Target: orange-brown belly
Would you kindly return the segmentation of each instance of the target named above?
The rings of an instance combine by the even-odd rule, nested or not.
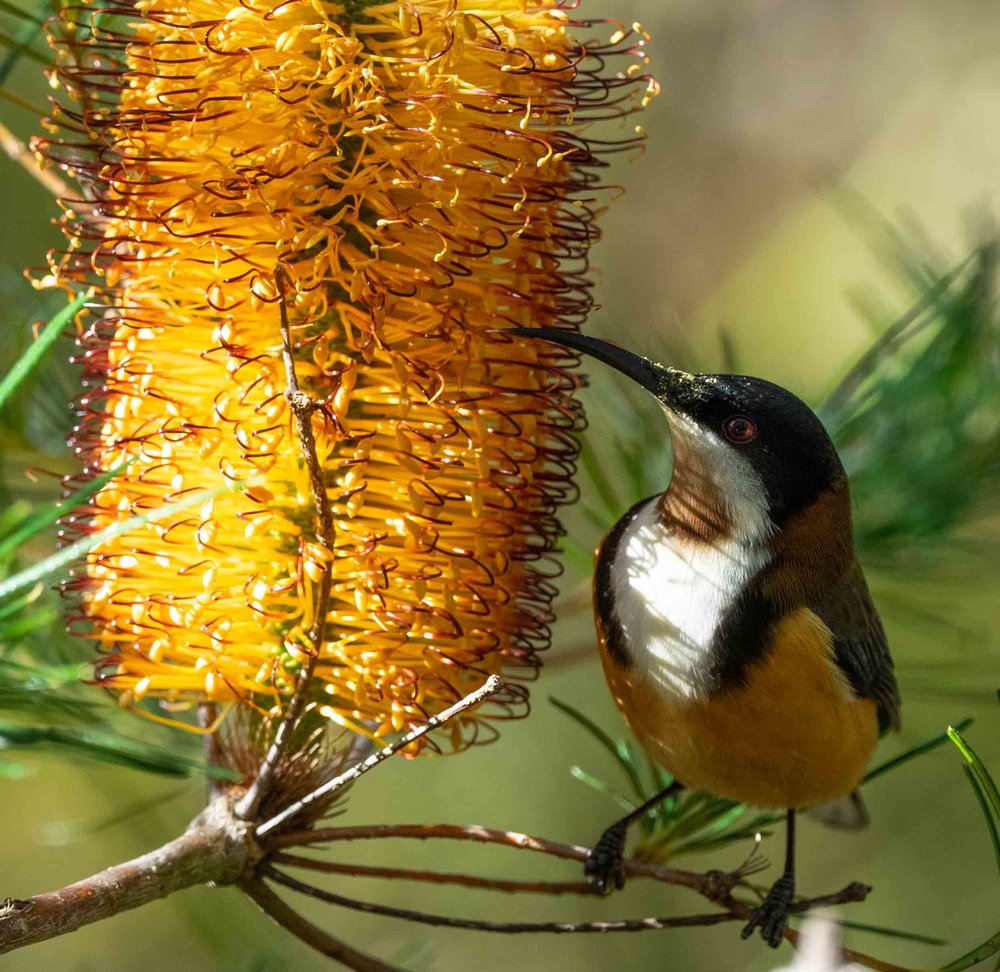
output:
[[[878,737],[876,707],[873,701],[855,697],[834,660],[831,632],[813,612],[802,609],[782,620],[773,633],[771,646],[763,661],[747,670],[747,685],[702,698],[684,698],[669,692],[646,672],[621,667],[608,657],[602,641],[602,660],[614,697],[636,737],[650,755],[686,785],[760,807],[795,808],[826,802],[851,791],[864,773]]]

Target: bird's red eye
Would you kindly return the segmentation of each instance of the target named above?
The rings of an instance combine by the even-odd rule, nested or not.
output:
[[[723,427],[724,433],[729,440],[735,443],[747,443],[757,435],[757,429],[755,423],[747,417],[738,415],[730,417],[726,420]]]

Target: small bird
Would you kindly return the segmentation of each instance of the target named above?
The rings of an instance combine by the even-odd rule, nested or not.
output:
[[[900,725],[899,696],[886,637],[855,554],[848,479],[835,447],[817,416],[796,395],[766,380],[740,375],[692,374],[659,365],[607,342],[550,328],[523,328],[504,332],[566,346],[605,362],[652,393],[665,411],[673,453],[672,477],[665,491],[634,504],[598,547],[593,592],[598,639],[604,671],[616,702],[641,745],[677,782],[606,830],[587,858],[587,873],[603,892],[624,885],[622,855],[628,825],[684,785],[759,807],[788,811],[785,870],[742,932],[745,939],[758,927],[766,943],[779,945],[795,891],[795,813],[828,803],[827,822],[844,827],[865,823],[864,806],[855,792],[880,734]]]

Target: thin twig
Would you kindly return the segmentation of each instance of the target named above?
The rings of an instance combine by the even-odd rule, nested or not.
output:
[[[455,885],[478,889],[517,893],[601,895],[595,884],[584,881],[562,882],[539,880],[535,881],[492,878],[466,874],[410,868],[374,866],[323,861],[280,852],[269,856],[269,862],[321,872],[361,877],[407,880],[436,884]]]
[[[589,849],[516,832],[487,828],[475,825],[427,824],[401,825],[377,825],[331,828],[277,835],[270,844],[273,849],[288,847],[367,839],[405,838],[414,839],[455,839],[506,846],[541,853],[561,859],[583,861]],[[661,919],[639,919],[624,923],[590,923],[585,927],[572,927],[566,923],[547,923],[545,927],[524,925],[524,930],[558,932],[628,931],[700,924],[712,924],[730,920],[748,920],[753,910],[752,906],[733,897],[731,892],[742,876],[742,871],[697,873],[626,859],[624,865],[627,876],[652,879],[668,884],[691,888],[726,910],[723,916],[690,916],[680,919],[662,919],[672,924],[657,924]],[[790,908],[791,913],[802,913],[814,907],[864,901],[870,891],[868,886],[855,882],[837,892],[797,901]],[[913,972],[864,953],[844,949],[845,958],[881,972]],[[303,866],[303,858],[278,853],[269,860]],[[453,925],[481,930],[506,931],[478,923]],[[793,943],[797,940],[797,931],[788,928],[784,936]],[[465,921],[461,919],[444,919],[438,923]],[[339,867],[314,867],[335,872]],[[400,873],[400,877],[414,878],[413,874]],[[295,879],[282,875],[286,884]]]
[[[387,824],[362,826],[326,828],[278,835],[269,842],[270,849],[352,840],[396,838],[421,839],[452,839],[507,846],[540,853],[561,859],[584,862],[590,850],[581,846],[562,843],[518,832],[483,827],[478,825],[426,824]],[[631,877],[646,877],[669,884],[691,888],[708,896],[717,895],[721,886],[727,894],[733,882],[728,876],[713,872],[704,874],[631,860],[625,860],[626,874]]]
[[[236,813],[242,819],[253,819],[273,783],[274,777],[289,740],[301,717],[308,691],[325,638],[325,631],[329,610],[333,563],[331,559],[323,561],[315,603],[315,619],[310,635],[312,650],[299,673],[294,692],[256,777],[236,807]],[[284,298],[287,276],[280,264],[273,274],[277,290],[282,342],[282,357],[286,374],[286,399],[294,416],[317,512],[316,538],[332,557],[335,543],[334,521],[312,426],[312,414],[321,407],[314,399],[300,389],[295,366],[288,315]]]
[[[584,861],[590,852],[587,848],[558,842],[518,832],[487,828],[476,825],[425,824],[375,825],[324,829],[278,835],[270,845],[272,851],[284,847],[365,839],[401,838],[420,839],[453,839],[500,845],[537,852],[565,860]],[[690,888],[713,902],[722,904],[739,915],[749,917],[752,907],[731,896],[732,889],[741,883],[744,873],[742,869],[730,873],[718,871],[700,873],[627,859],[623,862],[627,876],[656,880],[662,883]],[[863,901],[871,889],[857,881],[837,892],[796,902],[791,907],[792,913],[806,910],[815,906]],[[303,858],[278,852],[269,859],[305,866]]]
[[[278,883],[319,900],[351,909],[430,925],[509,934],[540,933],[591,933],[628,932],[685,927],[707,926],[745,919],[751,909],[739,902],[733,902],[738,908],[717,913],[681,916],[652,917],[606,921],[574,922],[497,922],[440,915],[357,900],[307,884],[267,864],[261,870],[262,874]],[[813,907],[862,900],[868,889],[861,885],[850,885],[840,892],[794,903],[790,909],[794,912],[804,911]]]
[[[385,747],[295,802],[257,828],[256,836],[260,839],[316,801],[331,797],[359,777],[419,739],[500,690],[504,684],[498,675],[490,675],[485,684],[447,709],[430,718],[427,722],[403,736],[395,742]]]
[[[356,900],[306,884],[269,866],[265,866],[261,871],[263,875],[289,888],[322,901],[362,912],[387,916],[429,925],[511,934],[538,933],[587,933],[630,932],[683,927],[706,926],[735,921],[739,917],[727,912],[686,916],[653,917],[638,919],[584,922],[496,922],[439,915]]]
[[[70,187],[52,170],[44,167],[40,164],[34,154],[4,125],[0,122],[0,147],[6,155],[19,165],[31,176],[55,196],[65,197],[70,195]]]
[[[240,884],[241,889],[271,918],[296,937],[321,953],[338,961],[355,972],[405,972],[398,967],[390,965],[369,954],[361,952],[317,927],[297,913],[260,879]]]

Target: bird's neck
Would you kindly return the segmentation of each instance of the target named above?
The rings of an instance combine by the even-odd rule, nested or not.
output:
[[[850,508],[845,486],[823,494],[811,508],[777,528],[746,492],[724,506],[713,494],[715,483],[691,474],[692,464],[683,463],[666,493],[637,505],[614,530],[600,556],[595,587],[609,652],[613,647],[616,664],[652,679],[664,692],[691,700],[740,682],[747,667],[762,656],[772,624],[787,613],[818,598],[855,563],[850,531]]]
[[[853,536],[849,488],[845,477],[820,494],[810,506],[783,522],[768,541],[772,563],[760,584],[761,594],[786,611],[821,597],[857,567]]]
[[[673,522],[670,503],[659,496],[636,506],[612,533],[600,554],[595,585],[597,606],[605,633],[605,649],[620,667],[629,668],[634,677],[651,679],[661,690],[679,698],[694,699],[713,690],[720,651],[735,651],[743,632],[729,630],[743,618],[743,601],[759,573],[767,568],[772,558],[764,538],[749,535],[737,541],[723,532],[706,541],[704,533]]]
[[[671,436],[673,448],[673,466],[670,484],[657,503],[657,513],[660,523],[671,542],[696,545],[756,546],[766,542],[775,530],[769,516],[766,492],[757,475],[748,462],[689,420],[671,415]]]

